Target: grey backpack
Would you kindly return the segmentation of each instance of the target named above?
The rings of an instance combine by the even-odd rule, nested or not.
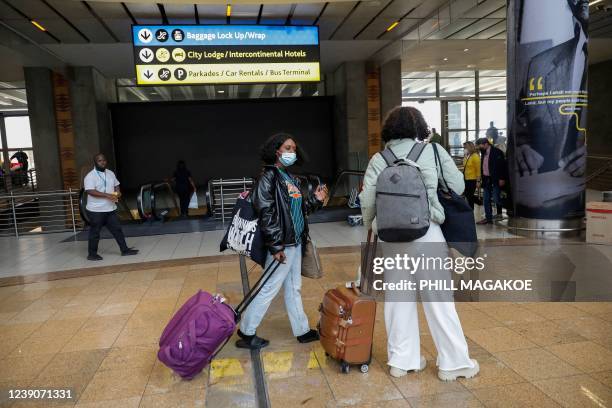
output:
[[[416,163],[426,145],[425,143],[416,143],[405,159],[399,159],[388,147],[380,153],[388,165],[380,174],[377,179],[376,190],[376,219],[378,235],[382,241],[391,242],[410,242],[425,235],[429,227],[430,222],[429,205],[426,187],[420,169]]]

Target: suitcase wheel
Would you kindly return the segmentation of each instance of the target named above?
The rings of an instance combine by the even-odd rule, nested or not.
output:
[[[365,374],[366,373],[369,371],[369,365],[367,364],[362,364],[360,368],[360,371]]]
[[[345,374],[348,374],[350,370],[350,365],[348,363],[344,362],[342,362],[341,365],[341,372]]]

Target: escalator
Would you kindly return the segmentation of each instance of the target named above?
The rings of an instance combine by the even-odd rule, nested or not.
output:
[[[131,210],[127,199],[122,195],[117,203],[117,212],[119,219],[123,222],[131,222],[136,220],[135,212]],[[86,225],[90,225],[88,214],[86,208],[88,198],[88,194],[85,193],[85,189],[81,188],[79,192],[78,201],[79,199],[79,213],[81,218]],[[138,208],[138,212],[140,215],[140,208]]]

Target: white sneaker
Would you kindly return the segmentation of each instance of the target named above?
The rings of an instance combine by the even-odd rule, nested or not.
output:
[[[439,370],[438,375],[439,379],[443,381],[455,381],[457,378],[462,377],[467,378],[471,378],[475,376],[479,373],[479,365],[477,361],[473,359],[470,360],[474,363],[474,368],[463,368],[455,370]]]
[[[404,376],[408,374],[408,371],[395,367],[391,366],[390,371],[390,375],[396,378],[399,378]],[[420,368],[412,371],[417,372],[424,370],[426,366],[426,360],[422,355],[420,358]]]

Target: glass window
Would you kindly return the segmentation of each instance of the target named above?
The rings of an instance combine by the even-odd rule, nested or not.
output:
[[[435,129],[441,135],[441,105],[439,101],[431,100],[426,101],[404,101],[401,106],[408,106],[413,107],[417,109],[422,113],[425,120],[431,129]]]
[[[30,129],[29,116],[17,116],[15,117],[5,117],[7,148],[12,149],[32,147],[32,141]]]
[[[490,126],[490,121],[499,130],[505,130],[507,126],[507,116],[506,100],[479,100],[479,107],[480,111],[479,116],[479,128],[482,136]]]
[[[440,96],[475,96],[475,78],[444,78],[440,77]]]
[[[466,101],[448,101],[448,129],[466,129]]]
[[[467,131],[448,131],[449,151],[452,156],[463,156],[463,144],[467,139]]]
[[[506,94],[506,77],[480,77],[479,80],[479,93],[481,96],[504,95]]]
[[[429,97],[436,96],[436,82],[435,78],[406,78],[402,79],[402,98],[410,98]]]

